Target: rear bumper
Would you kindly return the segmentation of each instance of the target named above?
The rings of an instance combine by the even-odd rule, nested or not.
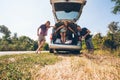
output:
[[[69,45],[57,44],[50,44],[49,47],[50,49],[59,50],[81,50],[81,46],[73,45]]]

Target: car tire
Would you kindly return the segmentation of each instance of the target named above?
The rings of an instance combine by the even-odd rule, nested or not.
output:
[[[54,53],[54,50],[53,49],[49,49],[50,54],[51,53]]]

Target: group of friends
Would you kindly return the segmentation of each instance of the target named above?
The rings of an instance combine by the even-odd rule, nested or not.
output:
[[[81,41],[81,43],[84,38],[85,42],[85,43],[89,53],[93,53],[94,51],[94,47],[92,41],[92,36],[90,35],[91,31],[88,29],[84,27],[85,28],[82,28],[78,25],[77,24],[66,21],[62,21],[64,22],[60,22],[56,23],[54,27],[53,28],[53,36],[52,34],[53,38],[53,42],[54,40],[55,42],[56,38],[60,38],[61,39],[61,43],[64,44],[65,44],[66,40],[68,39],[73,39],[73,41],[76,45],[77,41]],[[37,30],[38,42],[38,47],[36,51],[36,53],[39,53],[45,42],[45,37],[47,34],[48,30],[50,27],[50,21],[47,21],[44,25],[43,23],[40,27],[39,26]],[[73,35],[76,37],[72,38],[72,34],[75,34]]]

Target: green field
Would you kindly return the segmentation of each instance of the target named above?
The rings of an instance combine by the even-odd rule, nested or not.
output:
[[[35,73],[37,73],[38,69],[39,70],[46,65],[49,65],[54,64],[59,61],[62,60],[56,56],[55,56],[52,54],[47,53],[44,53],[40,54],[24,54],[10,55],[0,56],[0,80],[34,80],[32,79]]]

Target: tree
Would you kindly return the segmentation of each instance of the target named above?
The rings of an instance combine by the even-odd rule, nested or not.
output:
[[[48,43],[45,43],[43,46],[43,50],[49,50],[49,46]]]
[[[111,49],[111,50],[115,49],[120,48],[120,27],[118,26],[118,22],[111,22],[108,26],[109,30],[107,34],[107,36],[104,42],[104,46]]]
[[[94,47],[97,49],[101,49],[102,48],[103,38],[101,35],[101,33],[97,33],[93,38]]]
[[[115,14],[120,13],[120,0],[112,0],[110,1],[115,2],[115,5],[112,12]]]
[[[19,48],[20,46],[21,50],[33,50],[34,46],[34,40],[33,40],[26,36],[21,36],[20,38],[19,36],[18,42],[19,40],[18,44],[19,42]]]
[[[112,34],[114,34],[119,31],[120,27],[119,29],[118,23],[120,22],[113,22],[115,21],[111,22],[108,26],[109,30]]]
[[[8,39],[10,38],[10,34],[11,34],[10,30],[5,26],[4,25],[0,25],[0,32],[4,34],[3,38],[7,40]]]
[[[18,33],[14,33],[14,36],[12,38],[16,40],[18,39],[17,34]]]

